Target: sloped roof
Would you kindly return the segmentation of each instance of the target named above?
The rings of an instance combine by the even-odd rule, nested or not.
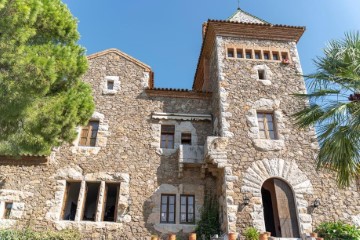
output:
[[[239,8],[238,8],[236,12],[231,16],[227,19],[228,21],[235,22],[252,23],[264,24],[268,24],[270,23],[253,15]]]

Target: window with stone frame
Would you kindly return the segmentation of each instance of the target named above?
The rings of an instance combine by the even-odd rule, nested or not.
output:
[[[102,220],[105,221],[112,222],[116,222],[117,218],[117,211],[118,201],[119,189],[120,185],[117,183],[106,183],[105,186],[105,191],[104,198],[105,196],[104,203],[104,207],[102,216]]]
[[[255,50],[255,59],[259,60],[262,59],[261,51],[257,50],[256,52]]]
[[[193,195],[181,195],[180,198],[180,223],[190,224],[194,224],[195,222],[195,196]]]
[[[237,54],[237,58],[243,58],[243,49],[236,49]]]
[[[161,197],[161,206],[160,223],[166,223],[175,224],[176,210],[176,195],[172,194],[162,194]]]
[[[161,139],[160,146],[161,148],[172,149],[174,148],[174,144],[175,126],[173,125],[161,125]]]
[[[227,51],[227,56],[230,58],[234,58],[235,57],[234,48],[228,48]]]
[[[278,61],[279,59],[280,61],[279,52],[275,51],[274,51],[272,53],[272,60]]]
[[[81,182],[66,182],[66,187],[65,191],[63,204],[62,215],[61,219],[64,220],[74,221],[75,219],[78,203],[79,195],[81,186]]]
[[[82,146],[89,146],[93,147],[96,146],[96,140],[99,127],[99,121],[95,120],[90,120],[87,126],[83,127],[82,128],[81,132],[79,145]]]
[[[82,218],[80,218],[84,221],[94,221],[96,220],[97,208],[99,200],[99,195],[101,182],[86,182],[86,184],[83,210],[82,213]]]
[[[107,89],[110,90],[114,90],[114,81],[112,80],[107,80]]]
[[[13,206],[13,203],[11,202],[5,202],[5,206],[3,218],[5,219],[9,219],[10,217]]]
[[[184,145],[190,145],[192,144],[191,137],[191,133],[182,133],[181,136],[181,144]]]
[[[274,117],[273,113],[261,112],[257,112],[257,117],[259,129],[259,138],[264,139],[276,139],[276,134],[274,121]]]
[[[264,51],[263,54],[265,60],[270,60],[270,52],[268,51]]]

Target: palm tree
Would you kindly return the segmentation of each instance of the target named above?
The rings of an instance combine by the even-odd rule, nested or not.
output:
[[[341,40],[332,40],[324,50],[324,56],[317,58],[314,62],[317,68],[316,73],[306,76],[309,92],[308,94],[296,94],[297,96],[306,97],[310,100],[310,104],[294,115],[297,126],[301,128],[305,128],[315,125],[317,130],[318,139],[320,147],[319,153],[317,157],[317,169],[325,168],[336,172],[337,182],[340,187],[347,187],[355,179],[360,176],[360,37],[359,32],[345,34],[345,38]]]

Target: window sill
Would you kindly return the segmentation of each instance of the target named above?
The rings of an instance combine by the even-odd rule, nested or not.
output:
[[[73,146],[71,149],[72,153],[77,154],[86,154],[84,155],[98,154],[101,148],[100,147],[84,146]]]
[[[185,233],[190,233],[194,231],[196,227],[196,225],[182,224],[172,224],[158,223],[160,224],[155,224],[154,227],[157,231],[164,233],[170,233],[168,232],[177,233],[181,231]]]
[[[115,95],[118,91],[119,90],[103,90],[103,95]]]
[[[285,147],[284,140],[280,140],[264,139],[253,139],[252,141],[255,148],[256,149],[260,151],[266,152],[267,151],[277,151],[281,150]]]
[[[263,79],[258,79],[257,81],[266,86],[268,86],[272,84],[273,83],[269,80]]]
[[[156,153],[159,155],[163,155],[168,156],[176,153],[177,151],[177,149],[176,148],[172,149],[164,148],[157,148]]]

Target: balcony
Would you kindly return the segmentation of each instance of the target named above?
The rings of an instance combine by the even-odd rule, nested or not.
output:
[[[204,157],[204,146],[194,145],[180,145],[178,151],[178,155],[179,173],[179,177],[182,177],[183,173],[183,170],[184,166],[191,167],[201,167],[203,163]]]

